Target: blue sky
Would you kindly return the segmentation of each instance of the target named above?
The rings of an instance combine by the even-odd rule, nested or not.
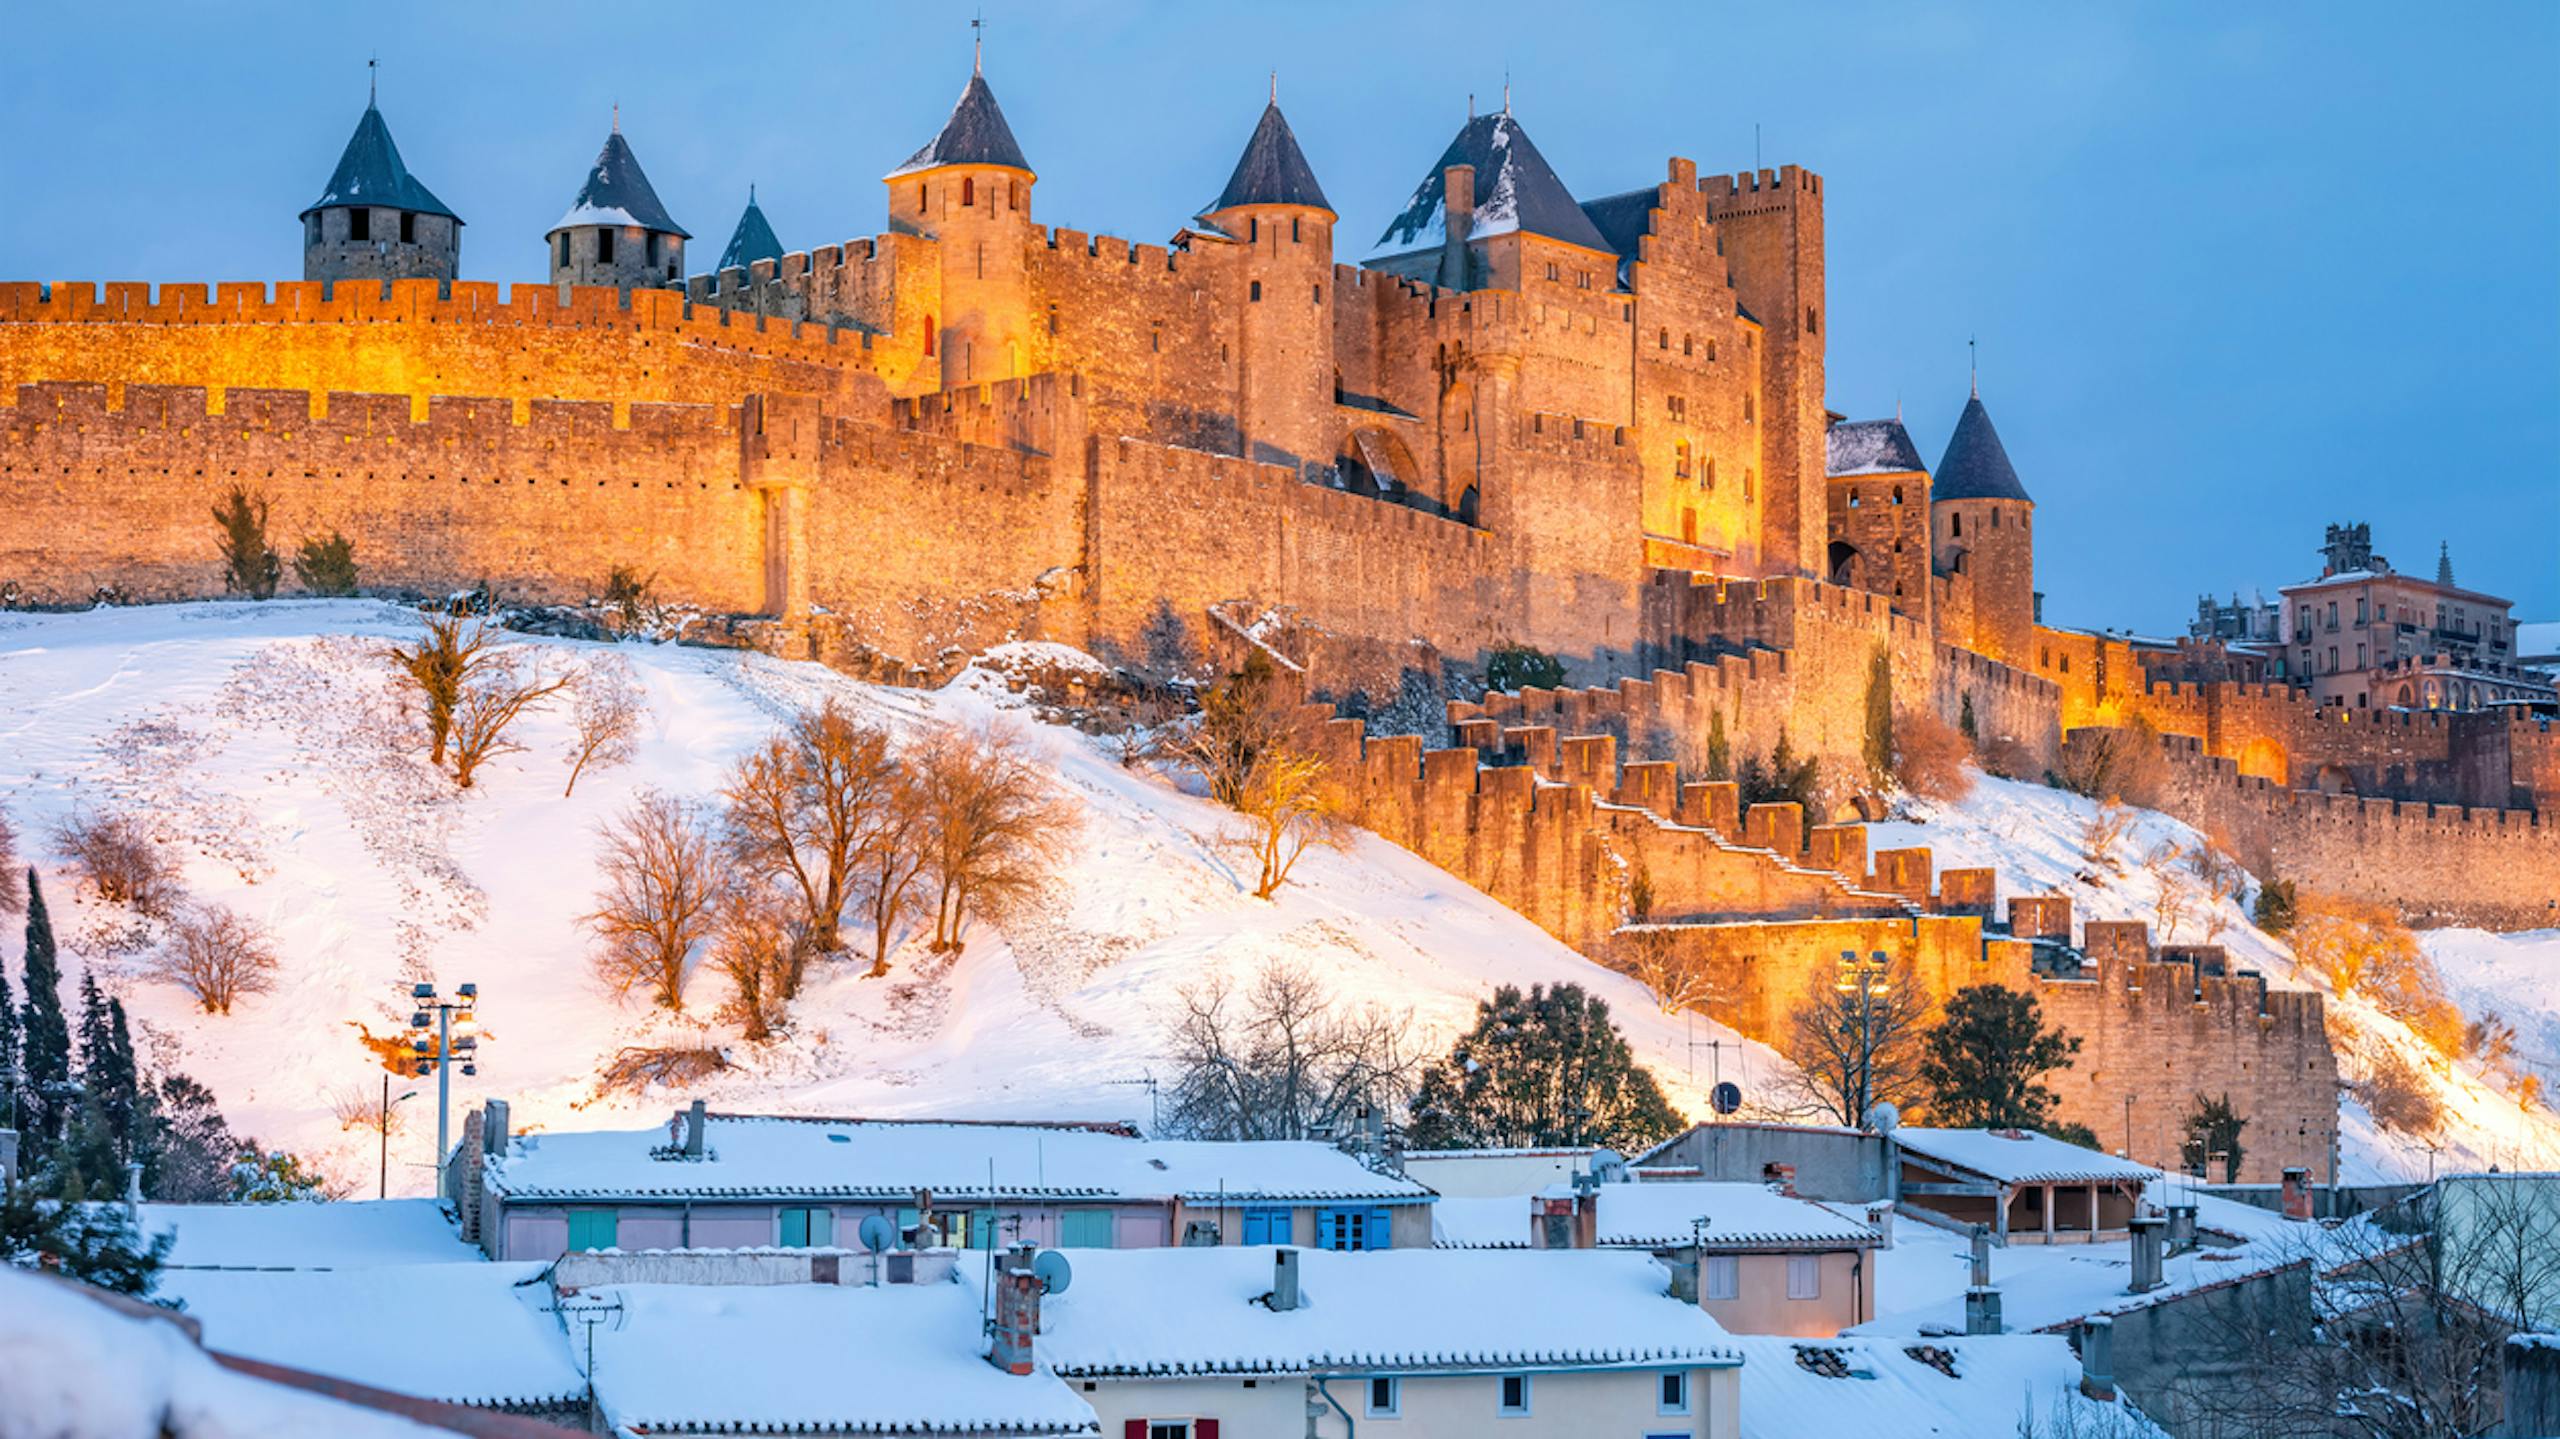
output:
[[[1574,191],[1587,198],[1658,181],[1672,153],[1714,172],[1765,163],[1804,163],[1827,176],[1831,406],[1860,418],[1902,410],[1934,459],[1964,398],[1967,335],[1980,336],[1984,396],[2040,509],[2039,580],[2054,622],[2168,631],[2201,592],[2275,586],[2312,572],[2322,524],[2363,518],[2400,568],[2429,571],[2446,540],[2463,584],[2517,597],[2522,618],[2560,618],[2560,123],[2560,4],[1973,4],[1122,4],[991,0],[987,73],[1039,175],[1042,221],[1159,242],[1219,188],[1277,68],[1284,107],[1343,220],[1345,250],[1378,232],[1467,113],[1512,83],[1514,110]],[[366,56],[382,56],[382,105],[411,168],[466,219],[465,274],[508,281],[541,273],[541,234],[567,204],[620,102],[627,135],[675,216],[716,251],[754,181],[787,247],[804,248],[880,230],[883,173],[932,133],[966,79],[971,6],[864,5],[49,5],[21,3],[0,57],[0,277],[161,280],[299,277],[297,212],[319,191],[363,106]]]

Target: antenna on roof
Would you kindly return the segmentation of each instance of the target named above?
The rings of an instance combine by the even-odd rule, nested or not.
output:
[[[982,10],[970,21],[973,32],[973,75],[983,75],[983,14]]]

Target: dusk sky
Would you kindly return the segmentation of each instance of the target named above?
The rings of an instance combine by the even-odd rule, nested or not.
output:
[[[2175,632],[2202,591],[2268,590],[2315,572],[2322,524],[2362,518],[2398,567],[2431,574],[2444,540],[2464,585],[2516,598],[2520,620],[2560,619],[2560,84],[2560,4],[2536,3],[2167,5],[1425,4],[1152,5],[988,3],[985,71],[1038,174],[1036,219],[1161,243],[1221,186],[1278,70],[1282,105],[1342,219],[1342,260],[1358,260],[1476,103],[1499,106],[1507,67],[1515,114],[1580,198],[1657,183],[1671,154],[1732,171],[1792,162],[1827,177],[1830,405],[1856,418],[1903,413],[1933,462],[1965,397],[1967,336],[1980,336],[1982,393],[2039,508],[2038,578],[2049,623]],[[464,276],[509,282],[542,274],[542,235],[568,203],[620,103],[624,132],[704,265],[718,254],[753,183],[788,249],[880,231],[884,173],[933,134],[968,75],[971,6],[37,5],[11,5],[0,79],[0,279],[299,279],[299,211],[318,194],[364,106],[367,56],[381,56],[381,105],[411,170],[465,219]]]

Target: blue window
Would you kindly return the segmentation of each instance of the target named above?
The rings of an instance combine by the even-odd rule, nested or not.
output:
[[[1114,1245],[1115,1212],[1109,1209],[1068,1209],[1061,1213],[1061,1247],[1110,1248]]]
[[[1337,1251],[1385,1250],[1392,1247],[1388,1209],[1383,1207],[1367,1208],[1335,1207],[1320,1210],[1318,1216],[1318,1245],[1325,1249]]]
[[[1526,1374],[1501,1375],[1498,1381],[1498,1413],[1505,1417],[1524,1417],[1530,1415],[1530,1379]]]
[[[580,1209],[569,1212],[569,1232],[567,1248],[569,1252],[617,1248],[618,1211],[611,1209]]]
[[[1400,1411],[1399,1381],[1392,1377],[1372,1377],[1367,1381],[1366,1412],[1369,1417],[1396,1417]]]
[[[1294,1243],[1293,1211],[1285,1207],[1256,1207],[1245,1209],[1242,1214],[1242,1243],[1246,1245],[1281,1245]]]
[[[1686,1415],[1690,1413],[1690,1375],[1684,1371],[1666,1371],[1657,1376],[1657,1413],[1665,1416]]]
[[[778,1244],[783,1247],[831,1247],[834,1242],[834,1214],[832,1209],[823,1207],[787,1207],[780,1210]]]

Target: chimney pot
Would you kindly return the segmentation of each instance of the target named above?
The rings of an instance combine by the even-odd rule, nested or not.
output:
[[[1040,1327],[1040,1300],[1044,1287],[1033,1266],[1035,1248],[1022,1244],[1010,1251],[995,1277],[995,1316],[988,1357],[991,1364],[1011,1375],[1027,1375],[1033,1372],[1035,1339]]]
[[[490,1099],[484,1107],[483,1142],[485,1154],[502,1159],[508,1155],[510,1138],[510,1107],[507,1101],[500,1099]]]
[[[1301,1306],[1300,1267],[1300,1251],[1293,1247],[1283,1246],[1275,1249],[1275,1282],[1268,1306],[1275,1312],[1292,1312]]]
[[[1473,182],[1474,172],[1472,165],[1456,164],[1444,169],[1444,241],[1437,282],[1443,289],[1464,290],[1468,288],[1468,241],[1471,235],[1474,204]]]
[[[706,1152],[706,1126],[707,1118],[705,1101],[698,1099],[692,1101],[687,1112],[684,1145],[684,1155],[690,1159],[702,1159]]]
[[[2080,1383],[2081,1393],[2093,1399],[2107,1402],[2115,1398],[2116,1391],[2112,1376],[2112,1318],[2097,1316],[2082,1321],[2080,1332],[2083,1375]]]
[[[2307,1221],[2313,1218],[2313,1201],[2308,1168],[2288,1167],[2282,1171],[2282,1209],[2284,1216],[2290,1219]]]
[[[2130,1293],[2144,1293],[2161,1287],[2165,1281],[2163,1271],[2163,1242],[2167,1219],[2156,1215],[2136,1215],[2129,1220],[2131,1259]]]

